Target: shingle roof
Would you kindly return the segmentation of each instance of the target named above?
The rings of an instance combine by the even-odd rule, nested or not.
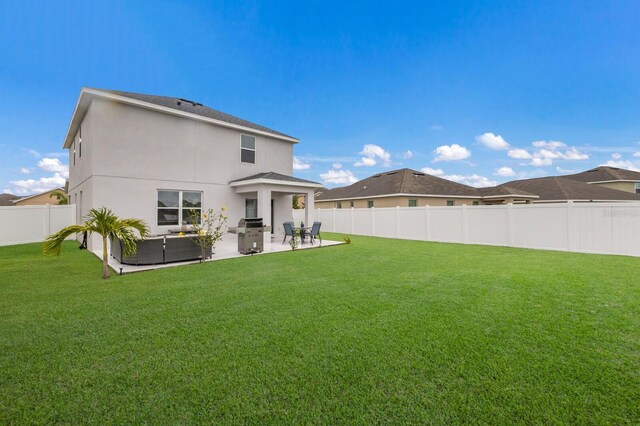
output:
[[[395,194],[406,194],[452,196],[480,197],[479,189],[406,168],[377,174],[348,186],[335,188],[325,191],[316,198],[317,201],[339,199],[344,199]]]
[[[21,197],[11,194],[0,194],[0,206],[13,206],[15,205],[13,201],[14,201],[20,198]]]
[[[238,182],[259,179],[265,179],[282,181],[298,183],[308,183],[315,184],[319,186],[321,185],[316,182],[295,177],[274,172],[264,172],[242,178],[234,180],[230,182]]]
[[[565,177],[584,182],[598,182],[624,180],[640,181],[640,172],[606,166],[600,166],[580,173],[563,176]]]
[[[513,196],[524,196],[537,199],[538,195],[527,191],[523,189],[516,188],[511,186],[507,186],[507,184],[504,184],[493,187],[481,188],[478,189],[483,197],[498,197],[502,196],[506,197]]]
[[[497,187],[509,187],[535,194],[539,196],[539,201],[574,200],[599,200],[622,201],[633,200],[640,201],[640,196],[632,193],[608,188],[602,186],[589,184],[563,176],[564,177],[546,177],[511,181]]]
[[[188,100],[175,97],[169,97],[143,94],[113,90],[95,89],[105,92],[169,108],[225,122],[286,137],[296,139],[289,135],[274,130],[225,113],[193,101]]]

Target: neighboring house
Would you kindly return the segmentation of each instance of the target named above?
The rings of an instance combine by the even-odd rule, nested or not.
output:
[[[583,182],[600,186],[632,193],[636,194],[640,194],[640,172],[606,166],[601,166],[579,173],[565,176],[565,177]]]
[[[640,195],[608,187],[602,182],[587,183],[573,178],[576,176],[589,175],[590,171],[575,175],[556,177],[547,177],[512,181],[494,187],[476,188],[408,169],[400,169],[375,175],[348,186],[325,190],[316,195],[316,208],[324,208],[411,207],[426,206],[485,205],[515,203],[541,203],[574,201],[579,202],[619,202],[640,201]],[[624,176],[629,179],[634,176],[640,179],[640,173],[619,169],[613,169],[618,176]],[[592,170],[612,169],[602,167]]]
[[[315,204],[317,208],[335,208],[400,207],[441,206],[496,204],[515,202],[529,203],[538,198],[536,195],[508,187],[494,188],[476,188],[410,169],[405,168],[377,174],[348,186],[324,190],[316,196]]]
[[[16,199],[13,204],[17,206],[38,205],[55,205],[59,204],[59,200],[56,197],[52,195],[54,191],[60,191],[64,192],[64,188],[60,187],[62,188],[57,188],[44,192]]]
[[[291,219],[292,194],[303,194],[307,197],[306,222],[313,222],[314,191],[321,184],[293,177],[293,145],[299,142],[296,138],[207,107],[199,103],[179,98],[147,95],[117,91],[82,88],[63,145],[69,152],[69,202],[76,205],[76,218],[78,222],[89,209],[104,206],[113,210],[118,216],[140,218],[149,225],[153,234],[166,233],[188,221],[189,211],[227,208],[228,226],[235,226],[241,217],[261,217],[266,225],[271,225],[275,234],[283,234],[282,223]]]
[[[0,194],[0,206],[15,206],[14,201],[20,198],[21,197],[11,194]]]
[[[539,178],[511,181],[497,187],[508,186],[520,190],[536,194],[539,198],[533,202],[537,203],[568,202],[566,201],[583,202],[619,202],[640,201],[640,195],[624,191],[613,189],[603,186],[597,185],[593,185],[573,179],[572,176],[553,176]]]

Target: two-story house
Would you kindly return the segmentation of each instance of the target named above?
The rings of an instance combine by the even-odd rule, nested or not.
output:
[[[165,233],[184,224],[189,218],[189,211],[226,208],[230,226],[234,226],[241,217],[262,217],[265,225],[272,225],[272,233],[281,239],[283,234],[282,223],[291,219],[292,194],[305,194],[305,221],[311,224],[314,204],[314,191],[321,184],[293,177],[293,146],[300,140],[282,133],[235,117],[186,99],[86,88],[82,88],[63,145],[69,152],[69,202],[75,204],[77,223],[91,208],[108,207],[121,217],[133,217],[145,220],[154,235]],[[270,234],[265,232],[265,244],[270,241]]]

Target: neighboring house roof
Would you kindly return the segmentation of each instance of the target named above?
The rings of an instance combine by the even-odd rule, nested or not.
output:
[[[0,206],[15,206],[14,201],[20,198],[21,197],[11,194],[0,194]]]
[[[539,196],[539,201],[560,201],[565,200],[588,201],[640,201],[640,196],[632,193],[627,192],[596,185],[592,185],[563,176],[564,177],[546,177],[512,181],[499,186],[495,188],[507,187],[535,194]]]
[[[396,195],[414,195],[444,197],[457,197],[480,198],[481,195],[479,189],[410,169],[406,168],[377,174],[348,186],[324,190],[315,200],[322,201]]]
[[[14,204],[23,201],[31,199],[42,195],[54,193],[52,192],[57,191],[61,191],[66,194],[65,188],[63,187],[58,187],[60,188],[56,188],[46,191],[30,195],[29,196],[19,197],[13,201]]]
[[[538,195],[521,189],[512,187],[505,184],[493,187],[479,188],[480,193],[483,198],[504,197],[538,198]]]
[[[596,182],[619,181],[640,181],[640,172],[606,166],[600,166],[580,173],[569,175],[565,175],[564,177],[584,182]]]
[[[134,104],[177,114],[194,118],[199,117],[205,121],[236,128],[254,133],[263,134],[295,143],[299,141],[298,139],[277,131],[225,113],[197,102],[182,98],[151,95],[120,91],[90,88],[82,88],[63,146],[65,148],[69,147],[83,117],[90,103],[90,97],[97,96],[123,102],[128,102]]]

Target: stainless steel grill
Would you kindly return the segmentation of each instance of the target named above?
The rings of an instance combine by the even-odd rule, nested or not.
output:
[[[238,223],[237,231],[238,239],[238,251],[243,254],[259,253],[263,251],[264,247],[264,241],[263,237],[264,231],[262,218],[242,218]]]

